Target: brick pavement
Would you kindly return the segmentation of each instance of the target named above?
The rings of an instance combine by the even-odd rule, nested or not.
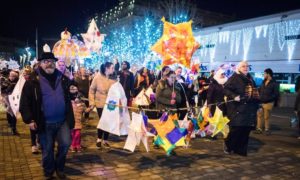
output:
[[[289,128],[289,120],[284,118],[272,117],[271,123],[273,131],[271,136],[259,135],[251,134],[248,157],[242,157],[235,155],[225,155],[222,150],[222,138],[215,141],[208,141],[204,139],[192,139],[192,145],[189,149],[179,148],[175,150],[178,155],[167,157],[161,149],[155,149],[151,148],[151,152],[147,153],[141,145],[134,154],[122,149],[125,141],[125,137],[110,136],[112,149],[108,150],[97,150],[95,146],[96,133],[95,128],[97,120],[91,120],[83,131],[83,146],[88,147],[83,153],[69,153],[66,165],[66,173],[69,179],[183,179],[241,179],[245,180],[250,179],[299,179],[300,175],[300,140],[296,140],[296,130]],[[43,179],[41,164],[41,155],[32,155],[31,152],[30,140],[28,127],[20,121],[18,123],[18,129],[21,134],[20,136],[11,136],[3,111],[0,115],[0,179]],[[275,109],[273,114],[285,116],[291,114],[291,109]],[[93,117],[97,116],[93,113]]]

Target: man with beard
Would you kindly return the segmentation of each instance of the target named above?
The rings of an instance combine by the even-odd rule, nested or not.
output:
[[[256,130],[255,132],[259,134],[263,133],[262,127],[264,126],[266,135],[270,135],[270,125],[269,121],[270,117],[270,113],[273,108],[274,104],[278,98],[279,96],[279,87],[275,80],[273,78],[273,72],[270,68],[266,68],[264,72],[264,80],[262,85],[259,89],[261,107],[258,111],[257,116],[257,125]]]
[[[58,178],[62,179],[66,178],[64,171],[66,156],[71,143],[70,129],[74,128],[74,119],[72,105],[70,100],[69,87],[71,82],[68,78],[55,68],[55,63],[57,60],[51,52],[44,52],[38,61],[41,62],[39,66],[33,73],[30,79],[25,82],[21,96],[20,107],[20,112],[25,123],[29,125],[30,129],[37,130],[40,138],[40,142],[42,150],[42,162],[45,179],[51,179],[55,170]],[[57,140],[58,148],[56,156],[54,158],[54,148],[55,140]]]
[[[130,98],[131,98],[134,92],[133,93],[134,87],[134,77],[133,73],[129,71],[130,67],[130,66],[129,62],[125,61],[123,61],[121,65],[121,71],[119,72],[119,76],[120,82],[122,85],[124,89],[126,97],[128,102],[130,102]]]

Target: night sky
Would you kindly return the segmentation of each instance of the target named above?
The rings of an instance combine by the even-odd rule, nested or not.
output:
[[[71,33],[81,33],[87,31],[88,21],[96,12],[100,13],[118,4],[118,0],[48,0],[9,0],[1,3],[0,18],[0,37],[8,37],[32,43],[34,42],[35,32],[36,27],[38,26],[39,36],[53,38],[59,38],[61,32],[66,28],[67,26]],[[235,15],[237,19],[244,19],[262,16],[285,11],[300,9],[300,1],[298,0],[248,0],[194,0],[198,5],[198,7],[203,9],[230,15]]]

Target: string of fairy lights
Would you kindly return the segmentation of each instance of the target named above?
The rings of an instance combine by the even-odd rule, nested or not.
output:
[[[226,43],[230,45],[230,55],[238,55],[242,49],[243,58],[246,60],[253,40],[262,38],[266,39],[270,54],[273,53],[274,45],[278,47],[280,51],[287,51],[287,59],[290,61],[293,57],[297,40],[296,36],[300,33],[300,19],[295,19],[291,20],[287,20],[275,23],[261,25],[253,27],[246,27],[241,29],[230,31],[222,31],[204,35],[200,35],[196,38],[199,43],[203,46],[199,49],[201,57],[205,57],[209,56],[211,63],[215,58],[216,53],[218,53],[217,48],[218,45]],[[261,33],[263,34],[261,37]]]

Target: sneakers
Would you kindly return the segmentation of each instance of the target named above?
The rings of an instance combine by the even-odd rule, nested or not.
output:
[[[79,153],[83,152],[82,151],[81,147],[77,148],[73,147],[70,147],[70,152],[75,153],[75,152]]]
[[[36,146],[39,150],[41,150],[41,146],[38,142]]]
[[[66,179],[66,176],[64,172],[56,170],[56,174],[59,179]]]
[[[170,155],[175,156],[177,156],[177,154],[174,150],[170,152]]]
[[[70,150],[73,154],[74,153],[76,152],[76,149],[71,147]]]
[[[110,148],[110,145],[105,141],[102,142],[101,139],[97,139],[96,145],[98,149],[101,149],[102,147],[108,149]]]
[[[271,135],[271,134],[270,130],[265,130],[264,134],[267,136]]]
[[[263,129],[258,128],[253,132],[256,134],[265,134],[266,136],[271,135],[271,131],[269,129],[265,129],[265,131],[261,130]]]
[[[155,149],[160,149],[160,146],[156,144],[154,144],[153,147]]]
[[[44,173],[44,176],[45,180],[50,180],[54,179],[53,174],[54,173]]]
[[[262,129],[258,128],[253,132],[256,134],[262,134],[263,133]]]
[[[39,152],[37,146],[32,146],[32,150],[31,148],[32,154],[38,154]]]
[[[82,149],[81,148],[77,148],[77,153],[81,153],[82,151]]]
[[[102,145],[104,146],[102,147],[109,149],[110,147],[110,145],[106,142],[105,141]]]
[[[223,149],[224,153],[230,155],[231,153],[231,152],[227,146],[225,142],[223,144]]]
[[[12,129],[12,135],[17,136],[19,136],[20,135],[16,129]]]
[[[100,139],[97,139],[96,146],[99,150],[101,147],[102,142],[101,141]]]

